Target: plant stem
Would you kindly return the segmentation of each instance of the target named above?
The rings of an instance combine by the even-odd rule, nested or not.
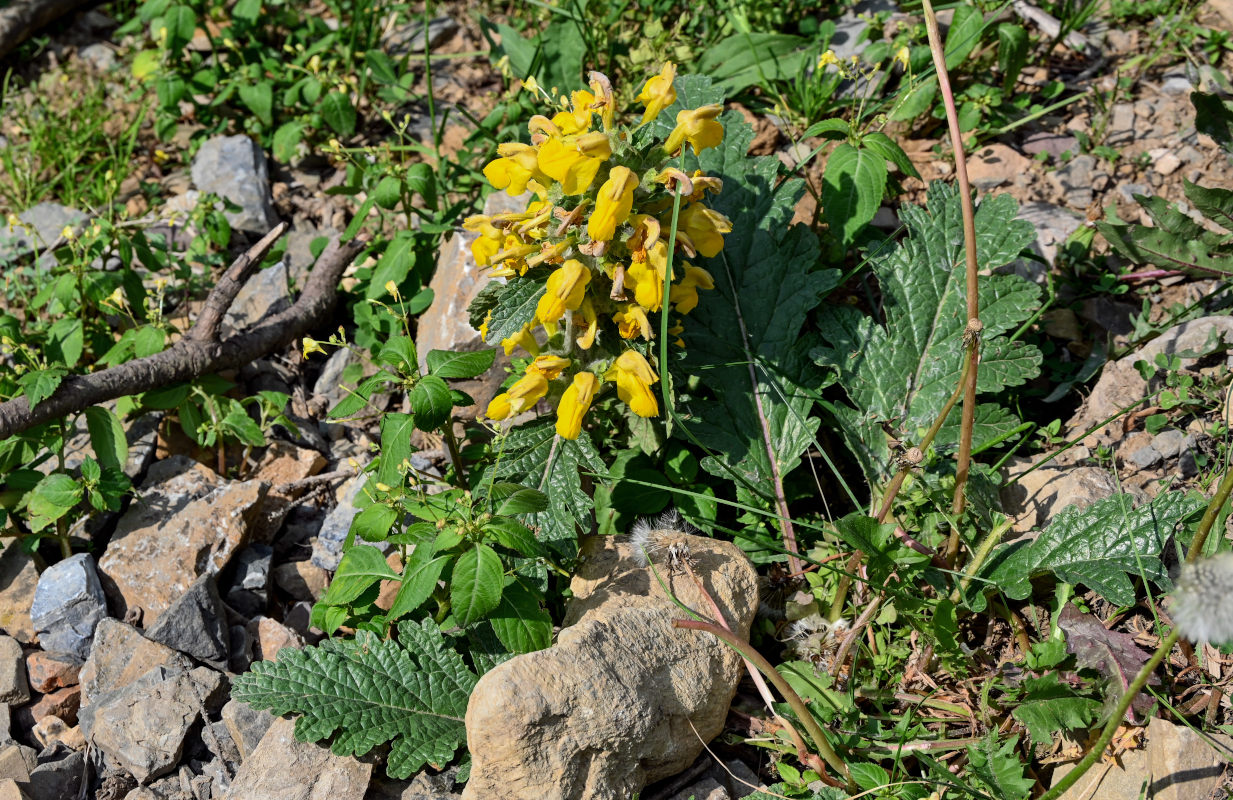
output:
[[[705,631],[711,633],[735,649],[757,668],[778,690],[808,731],[819,751],[828,764],[845,779],[850,788],[856,788],[846,765],[831,746],[823,731],[803,700],[770,663],[747,642],[716,624],[700,620],[673,620],[673,627]]]
[[[935,13],[930,0],[922,0],[929,42],[945,107],[952,147],[955,158],[956,176],[961,203],[966,259],[966,298],[968,321],[964,336],[967,350],[968,373],[964,389],[959,452],[957,458],[956,482],[951,514],[957,518],[963,513],[966,504],[965,487],[970,468],[975,409],[980,337],[978,269],[973,205],[956,105],[947,70],[944,51]],[[958,526],[952,528],[944,557],[947,564],[954,564],[960,543]]]

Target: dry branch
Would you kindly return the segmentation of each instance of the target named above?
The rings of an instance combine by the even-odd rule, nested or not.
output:
[[[236,296],[248,273],[286,228],[281,224],[230,266],[206,300],[200,319],[181,339],[162,352],[87,375],[66,377],[52,395],[31,409],[24,395],[0,404],[0,438],[11,436],[40,423],[82,410],[99,403],[193,379],[211,373],[242,366],[283,347],[324,322],[336,302],[336,289],[342,273],[365,244],[358,239],[343,245],[334,239],[321,255],[311,273],[301,296],[290,308],[222,341],[217,337],[223,315]]]

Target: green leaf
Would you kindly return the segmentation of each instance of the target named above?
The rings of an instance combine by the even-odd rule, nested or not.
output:
[[[276,130],[272,138],[272,148],[275,159],[284,164],[288,164],[296,158],[298,148],[302,140],[306,126],[301,121],[293,120],[284,123]]]
[[[496,513],[500,515],[511,515],[536,512],[545,510],[549,505],[549,498],[543,493],[533,489],[525,488],[520,488],[502,500],[498,507]]]
[[[560,556],[571,559],[576,555],[579,526],[589,532],[593,519],[593,501],[582,488],[580,470],[597,476],[596,481],[606,480],[607,471],[586,430],[575,441],[560,439],[556,436],[554,419],[542,418],[513,429],[506,437],[504,455],[497,468],[497,478],[527,484],[552,497],[549,509],[524,517],[527,524],[538,528],[539,540],[549,546]]]
[[[365,291],[366,299],[380,299],[387,295],[386,284],[391,281],[397,286],[403,284],[416,262],[415,248],[416,234],[412,231],[399,231],[388,245],[382,255]]]
[[[387,618],[392,621],[412,612],[419,608],[434,592],[444,568],[452,559],[451,555],[434,556],[433,545],[429,542],[416,545],[404,569],[402,583],[388,614]]]
[[[114,413],[102,406],[93,406],[84,410],[92,447],[99,461],[103,466],[123,470],[128,459],[128,446],[123,426]]]
[[[1038,677],[1026,677],[1023,684],[1026,694],[1022,701],[1012,711],[1012,716],[1026,726],[1031,740],[1036,744],[1051,744],[1054,734],[1061,731],[1086,729],[1095,721],[1102,704],[1097,700],[1077,696],[1073,688],[1060,683],[1056,672],[1047,672]]]
[[[271,83],[263,80],[255,84],[240,84],[238,91],[241,100],[265,127],[273,127],[273,89]]]
[[[709,77],[716,86],[728,94],[734,94],[750,87],[800,75],[806,66],[808,41],[800,37],[778,33],[753,32],[735,34],[706,49],[698,66],[698,71]]]
[[[102,469],[98,461],[89,456],[85,456],[82,461],[81,466],[81,472],[83,480],[90,483],[97,483],[102,475]]]
[[[48,330],[48,353],[53,360],[68,368],[76,366],[82,354],[84,346],[84,332],[81,319],[74,317],[69,317],[58,320]]]
[[[419,379],[408,394],[408,399],[416,418],[416,427],[424,431],[429,431],[443,425],[448,420],[453,407],[452,398],[449,388],[442,379],[434,375],[428,375]]]
[[[404,780],[427,764],[446,765],[466,740],[464,721],[467,701],[477,679],[431,619],[419,623],[405,622],[398,625],[398,640],[384,640],[369,631],[360,630],[354,640],[330,639],[315,647],[287,648],[276,661],[260,661],[233,682],[232,697],[278,715],[293,713],[303,715],[296,721],[296,737],[303,741],[319,741],[333,735],[331,750],[338,755],[363,755],[384,742],[392,742],[387,769],[391,777]]]
[[[1195,125],[1198,131],[1211,137],[1228,152],[1233,152],[1233,101],[1223,99],[1217,95],[1194,90],[1191,94],[1191,101],[1196,111]]]
[[[400,486],[403,482],[403,474],[401,466],[404,460],[408,460],[412,453],[411,436],[413,429],[417,427],[415,416],[403,413],[387,412],[382,417],[380,425],[381,443],[381,453],[376,475],[377,481],[389,486]]]
[[[888,136],[883,133],[875,131],[864,135],[861,139],[862,146],[879,154],[888,161],[893,163],[906,175],[920,179],[920,175],[902,147]]]
[[[232,10],[232,17],[249,25],[254,25],[260,17],[262,6],[262,0],[238,0]]]
[[[134,333],[134,355],[138,358],[144,358],[162,351],[166,343],[164,331],[152,325],[147,325],[136,329]]]
[[[429,373],[440,378],[454,379],[471,378],[481,375],[491,367],[495,360],[496,352],[495,348],[469,352],[461,352],[434,350],[427,354],[426,360]]]
[[[328,419],[336,419],[351,416],[366,406],[370,397],[382,386],[386,383],[395,380],[394,376],[386,370],[382,370],[376,374],[365,379],[350,393],[339,402],[328,414]]]
[[[343,137],[348,137],[354,134],[356,126],[357,116],[349,96],[345,93],[337,91],[330,91],[321,101],[319,108],[324,120],[334,132]]]
[[[893,121],[907,121],[912,120],[925,113],[933,106],[935,96],[938,90],[937,76],[931,75],[923,79],[915,81],[905,90],[888,115],[889,119]]]
[[[31,409],[52,395],[58,387],[66,373],[64,367],[53,365],[41,370],[33,370],[23,375],[18,379],[18,383]]]
[[[374,504],[360,511],[353,519],[350,529],[357,537],[369,542],[380,542],[385,540],[389,537],[397,522],[398,515],[395,509],[383,504]]]
[[[399,580],[400,576],[390,568],[380,550],[375,547],[364,545],[356,545],[347,550],[340,562],[339,567],[322,601],[329,605],[344,605],[356,599],[374,584],[382,580]]]
[[[496,304],[491,310],[491,318],[488,324],[487,344],[494,345],[518,332],[527,323],[533,319],[539,299],[545,292],[545,285],[540,281],[515,276],[510,278],[504,289],[497,296]]]
[[[495,517],[484,526],[485,534],[498,544],[525,557],[537,557],[545,554],[544,548],[530,530],[515,520],[507,517]]]
[[[394,336],[382,347],[377,359],[379,363],[393,367],[405,375],[410,376],[418,373],[418,355],[413,338],[406,336]]]
[[[450,581],[451,609],[459,625],[466,627],[488,616],[500,604],[504,577],[504,570],[500,557],[487,545],[480,543],[460,554],[455,564]]]
[[[42,479],[34,488],[28,497],[27,510],[30,516],[29,522],[31,529],[36,532],[56,521],[73,509],[82,498],[82,486],[71,477],[62,473],[54,473]]]
[[[1233,232],[1233,191],[1222,188],[1207,188],[1192,183],[1188,180],[1184,180],[1184,191],[1187,197],[1200,212],[1226,230]]]
[[[814,123],[802,134],[801,138],[818,137],[826,139],[845,139],[850,133],[850,126],[847,121],[840,118],[831,118]]]
[[[493,629],[505,647],[515,654],[526,653],[544,649],[551,645],[552,621],[550,616],[541,606],[539,596],[516,581],[505,587],[499,606],[489,618]]]
[[[402,183],[398,177],[388,175],[381,178],[376,187],[372,190],[371,195],[378,206],[383,209],[393,209],[402,199]],[[410,233],[408,230],[399,233]]]
[[[261,447],[267,444],[264,434],[257,422],[250,417],[244,407],[236,402],[222,420],[222,424],[230,434],[240,441],[252,447]]]
[[[364,56],[365,62],[377,82],[389,85],[398,83],[398,77],[394,61],[385,53],[376,49],[370,49],[365,52]]]
[[[955,70],[979,44],[984,22],[981,12],[972,5],[960,4],[955,9],[954,16],[947,34],[944,52],[947,70]]]
[[[893,471],[881,423],[889,420],[907,441],[919,441],[954,390],[961,371],[966,311],[966,285],[961,210],[957,190],[937,181],[930,186],[926,208],[905,205],[899,213],[909,233],[897,246],[874,255],[871,260],[881,291],[885,328],[850,306],[827,305],[817,319],[824,344],[811,352],[818,364],[831,369],[853,405],[830,404],[848,444],[870,480],[880,482]],[[1017,205],[1008,195],[987,196],[975,212],[984,352],[990,355],[989,375],[978,374],[978,388],[988,391],[1021,383],[1034,375],[1042,357],[1034,347],[1002,340],[1033,314],[1039,303],[1039,288],[1015,275],[989,275],[985,272],[1011,262],[1035,237],[1031,223],[1016,219]],[[1003,432],[1015,426],[1012,416],[995,408],[984,412],[984,422]],[[957,426],[944,427],[935,440],[935,447],[954,443]],[[961,413],[957,406],[950,416],[957,421]],[[991,429],[980,433],[991,438]]]
[[[1028,57],[1029,39],[1027,32],[1021,25],[1004,22],[998,25],[998,59],[999,69],[1003,77],[1003,92],[1010,93],[1014,89],[1020,73],[1027,62]]]
[[[1026,800],[1035,782],[1024,777],[1024,767],[1016,753],[1017,737],[1008,738],[999,748],[997,740],[997,732],[993,731],[978,743],[967,746],[969,761],[969,775],[987,786],[991,791],[991,796],[1004,800]]]
[[[821,196],[823,212],[832,232],[837,234],[845,246],[851,243],[857,234],[876,214],[884,195],[887,172],[885,156],[871,149],[854,147],[845,141],[833,151],[826,163]]]
[[[1031,594],[1031,578],[1051,573],[1060,581],[1085,585],[1116,605],[1133,605],[1136,596],[1130,576],[1141,576],[1158,583],[1168,578],[1161,556],[1165,543],[1180,523],[1203,507],[1204,503],[1198,497],[1178,491],[1163,492],[1153,501],[1134,509],[1131,495],[1119,494],[1099,501],[1084,510],[1073,506],[1062,509],[1035,540],[1009,543],[993,551],[981,575],[1013,599],[1025,599]]]
[[[185,5],[174,5],[167,10],[162,19],[162,25],[166,30],[166,36],[165,47],[168,52],[177,54],[192,40],[197,24],[196,16],[192,9]],[[155,30],[154,40],[159,42],[160,38]]]

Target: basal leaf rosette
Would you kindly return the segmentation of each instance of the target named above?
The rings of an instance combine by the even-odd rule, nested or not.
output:
[[[532,196],[523,212],[468,217],[463,226],[478,235],[471,247],[477,263],[508,283],[492,283],[472,308],[486,342],[501,345],[509,356],[517,350],[532,357],[520,378],[488,405],[487,417],[500,421],[530,409],[546,397],[556,401],[558,435],[575,440],[592,405],[610,390],[637,417],[657,417],[660,411],[652,386],[660,377],[652,343],[657,335],[656,315],[670,314],[668,331],[679,338],[684,317],[698,305],[698,291],[715,288],[711,274],[686,259],[715,256],[722,250],[731,222],[706,204],[707,197],[723,190],[721,180],[696,171],[689,175],[673,164],[685,147],[697,153],[723,142],[720,104],[679,111],[674,129],[661,141],[646,135],[644,127],[675,101],[675,68],[670,62],[645,82],[637,98],[642,107],[637,116],[618,114],[611,85],[603,74],[591,72],[589,87],[559,98],[542,95],[556,110],[529,120],[530,143],[504,143],[483,172],[494,187],[515,196],[529,190]],[[681,196],[671,280],[667,282],[674,197]]]

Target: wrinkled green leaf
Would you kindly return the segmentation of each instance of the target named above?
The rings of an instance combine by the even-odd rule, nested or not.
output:
[[[114,413],[102,406],[93,406],[84,410],[92,447],[101,465],[122,470],[127,462],[128,454],[128,446],[123,426]]]
[[[500,557],[488,546],[480,543],[462,553],[455,563],[450,582],[450,595],[452,611],[460,626],[465,627],[488,616],[499,604],[503,593],[504,570]]]

